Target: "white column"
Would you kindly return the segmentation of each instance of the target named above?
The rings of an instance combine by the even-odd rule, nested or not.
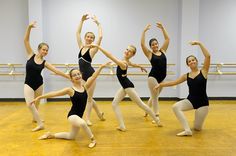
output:
[[[35,51],[37,49],[39,42],[40,44],[43,40],[43,26],[42,21],[43,23],[42,12],[42,0],[28,0],[28,13],[29,23],[33,21],[35,21],[37,22],[36,27],[31,32],[31,39],[30,39],[32,47]]]
[[[181,76],[189,71],[189,69],[186,64],[186,60],[185,62],[186,57],[192,54],[198,57],[196,54],[197,50],[196,48],[189,45],[189,42],[193,40],[198,40],[199,36],[199,0],[182,0],[180,16],[181,16],[180,29],[180,36],[179,61],[178,68],[179,74],[177,75]],[[178,86],[178,97],[181,98],[186,98],[188,94],[188,88],[186,83],[182,83],[184,84]]]
[[[29,23],[36,21],[37,23],[35,28],[31,30],[30,43],[32,47],[33,51],[34,49],[36,53],[37,51],[38,46],[42,41],[43,43],[43,27],[42,6],[42,0],[28,0],[28,13]],[[44,91],[46,87],[45,84],[46,76],[48,76],[42,72],[42,74],[44,78]],[[46,103],[47,101],[48,100],[45,99],[41,100],[41,103]]]

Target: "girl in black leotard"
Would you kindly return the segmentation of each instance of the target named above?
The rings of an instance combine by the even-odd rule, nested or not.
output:
[[[166,30],[165,29],[161,23],[157,23],[157,27],[160,28],[164,36],[165,41],[164,42],[160,49],[159,48],[159,44],[156,38],[152,38],[149,42],[149,47],[150,45],[151,50],[148,49],[145,42],[145,33],[150,29],[151,25],[149,24],[146,26],[142,34],[141,42],[141,46],[144,53],[150,62],[152,67],[150,72],[148,76],[148,84],[151,95],[148,101],[148,104],[150,107],[153,106],[153,110],[157,117],[159,117],[159,101],[158,103],[160,93],[162,89],[162,88],[157,89],[159,90],[153,90],[153,87],[160,83],[165,79],[167,70],[167,62],[165,54],[167,50],[169,44],[169,40],[170,40]],[[144,115],[147,116],[147,114]]]
[[[49,98],[58,96],[69,95],[71,100],[72,104],[71,110],[69,112],[67,117],[69,122],[71,123],[71,131],[69,132],[61,132],[53,134],[49,132],[48,132],[39,138],[40,139],[49,139],[53,138],[62,139],[66,139],[70,140],[75,139],[76,136],[78,132],[79,128],[82,128],[87,134],[91,140],[90,144],[89,145],[90,148],[95,147],[96,143],[94,136],[84,120],[82,119],[86,106],[88,96],[87,92],[93,84],[93,83],[98,76],[101,71],[107,64],[103,64],[96,72],[94,72],[92,76],[83,84],[82,80],[82,76],[81,72],[77,69],[72,69],[70,72],[71,81],[73,85],[72,87],[65,88],[61,90],[47,93],[38,97],[31,102],[32,103],[36,102],[43,98]]]
[[[198,66],[198,62],[195,56],[191,55],[186,58],[186,62],[192,71],[188,73],[181,76],[181,77],[174,81],[167,82],[163,82],[159,84],[154,88],[157,89],[160,87],[164,87],[176,85],[181,83],[187,80],[187,82],[189,89],[189,94],[187,98],[178,102],[177,103],[173,105],[173,110],[177,118],[180,122],[184,129],[185,130],[177,134],[177,136],[191,136],[192,132],[184,115],[183,111],[185,111],[195,109],[195,113],[194,130],[200,131],[202,128],[203,123],[208,113],[208,105],[209,107],[208,97],[206,92],[207,78],[208,73],[210,64],[210,55],[208,51],[203,45],[203,44],[197,41],[193,41],[190,45],[197,45],[200,47],[205,58],[203,67],[199,71]]]
[[[26,73],[24,89],[24,94],[26,103],[31,112],[33,116],[33,122],[37,122],[38,126],[31,131],[35,131],[40,130],[44,128],[42,120],[41,120],[39,115],[38,108],[39,103],[38,102],[33,105],[28,104],[36,97],[40,95],[42,95],[43,89],[43,78],[41,74],[41,72],[44,68],[45,67],[55,73],[69,79],[69,76],[58,70],[53,66],[49,63],[44,60],[44,58],[48,53],[49,46],[45,43],[40,43],[38,47],[38,52],[39,53],[35,54],[31,47],[29,40],[31,29],[35,27],[36,23],[37,22],[32,22],[27,28],[26,33],[24,38],[24,42],[27,54],[28,60],[26,64]]]
[[[144,103],[142,101],[136,92],[133,83],[128,79],[127,74],[127,70],[129,65],[135,67],[141,68],[142,71],[146,71],[144,68],[139,65],[133,63],[128,60],[134,56],[136,52],[136,48],[132,45],[128,46],[124,53],[124,56],[122,60],[120,60],[115,57],[109,52],[97,45],[91,45],[92,47],[96,47],[100,50],[109,58],[114,62],[117,64],[117,72],[116,74],[119,81],[122,87],[120,88],[116,94],[112,103],[112,106],[117,118],[118,122],[119,122],[119,126],[117,129],[121,131],[126,131],[126,129],[121,112],[119,108],[118,104],[122,101],[126,94],[128,94],[131,100],[135,102],[138,106],[150,115],[158,126],[162,126],[159,120],[155,115],[151,109]]]
[[[78,28],[77,33],[77,39],[78,45],[80,49],[79,56],[78,54],[79,62],[78,60],[80,70],[83,74],[83,80],[86,81],[94,72],[94,70],[92,66],[91,65],[93,57],[94,57],[98,50],[97,48],[87,48],[86,45],[89,45],[94,42],[95,38],[95,36],[93,32],[87,32],[84,37],[85,43],[82,42],[81,36],[81,32],[83,24],[85,20],[89,19],[88,14],[84,14],[86,15],[83,15]],[[104,115],[104,113],[100,111],[94,99],[93,100],[94,89],[95,91],[96,81],[91,88],[92,89],[88,90],[89,95],[88,100],[88,105],[86,113],[86,121],[88,125],[92,125],[91,121],[90,120],[90,116],[92,109],[93,108],[94,108],[99,118],[103,121],[105,120]],[[102,30],[101,25],[98,21],[96,17],[97,16],[92,17],[92,18],[97,25],[98,27],[98,33],[99,33],[97,42],[95,43],[99,45],[101,44],[102,36]]]

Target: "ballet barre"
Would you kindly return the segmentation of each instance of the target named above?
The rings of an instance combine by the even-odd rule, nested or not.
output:
[[[18,72],[14,69],[18,68],[22,68],[24,66],[21,64],[16,64],[8,63],[6,64],[0,64],[0,68],[7,68],[7,71],[1,72],[0,73],[1,76],[21,76],[25,74],[21,72]]]
[[[210,68],[214,70],[212,71],[211,72],[210,70],[209,75],[236,75],[236,71],[226,71],[224,70],[232,68],[234,69],[236,68],[236,64],[234,63],[212,63],[211,65],[210,63]]]
[[[59,63],[55,64],[51,64],[54,66],[60,68],[65,68],[64,73],[69,74],[69,71],[73,68],[78,68],[78,64],[66,63],[62,64],[64,63]],[[99,75],[109,76],[110,75],[116,75],[115,68],[116,70],[117,65],[115,64],[111,64],[104,68],[108,68],[109,70],[109,71],[105,73],[106,72],[104,72]],[[140,76],[146,75],[149,73],[141,72],[128,72],[127,75]],[[145,68],[151,68],[151,65],[149,64],[138,64]],[[167,71],[167,75],[175,75],[175,72],[171,71]],[[101,66],[101,64],[92,64],[92,67],[97,68]],[[167,64],[167,68],[172,67],[170,66],[175,66],[175,64]],[[130,69],[133,68],[137,68],[135,67],[129,67]],[[55,75],[54,73],[51,74]]]

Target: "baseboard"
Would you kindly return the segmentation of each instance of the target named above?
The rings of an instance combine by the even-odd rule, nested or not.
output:
[[[23,98],[0,98],[0,102],[25,102],[25,99]]]
[[[25,102],[25,99],[23,98],[0,98],[0,102]],[[209,100],[236,100],[236,97],[209,97]],[[174,97],[162,97],[158,99],[161,101],[178,101],[182,99],[175,97]],[[67,98],[51,98],[47,99],[47,101],[68,101],[71,99]],[[112,98],[93,98],[97,101],[111,101],[114,99]],[[146,101],[150,98],[148,97],[141,97],[141,99]],[[125,101],[130,101],[130,99],[126,97],[126,98],[122,99]]]

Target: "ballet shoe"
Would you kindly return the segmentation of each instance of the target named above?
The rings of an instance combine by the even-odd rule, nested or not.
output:
[[[92,124],[90,120],[86,120],[86,122],[88,126],[92,126]]]
[[[152,120],[152,122],[153,124],[157,124],[158,127],[163,127],[163,126],[160,120],[159,115],[156,115],[156,117],[158,121],[157,123],[155,120]]]
[[[39,126],[38,126],[33,129],[32,128],[32,132],[39,131],[39,130],[43,130],[45,128],[43,127],[45,126],[41,125]]]
[[[92,148],[96,146],[96,140],[93,140],[93,142],[92,140],[88,146],[90,148]]]
[[[161,123],[159,119],[157,123],[155,123],[157,122],[153,120],[152,122],[153,124],[157,124],[158,127],[163,127],[162,123]]]
[[[99,117],[101,121],[105,121],[106,119],[104,117],[104,112],[101,112],[101,115],[100,113]]]
[[[33,119],[32,122],[33,123],[37,123],[37,121]],[[40,120],[43,122],[45,122],[45,120]]]
[[[194,131],[201,131],[201,129],[197,128],[193,128]]]
[[[54,137],[50,132],[48,132],[38,138],[40,140],[50,139]]]
[[[192,136],[192,131],[190,130],[186,131],[183,131],[175,135],[180,136]]]
[[[124,132],[126,131],[126,128],[117,127],[116,129],[119,131]]]

